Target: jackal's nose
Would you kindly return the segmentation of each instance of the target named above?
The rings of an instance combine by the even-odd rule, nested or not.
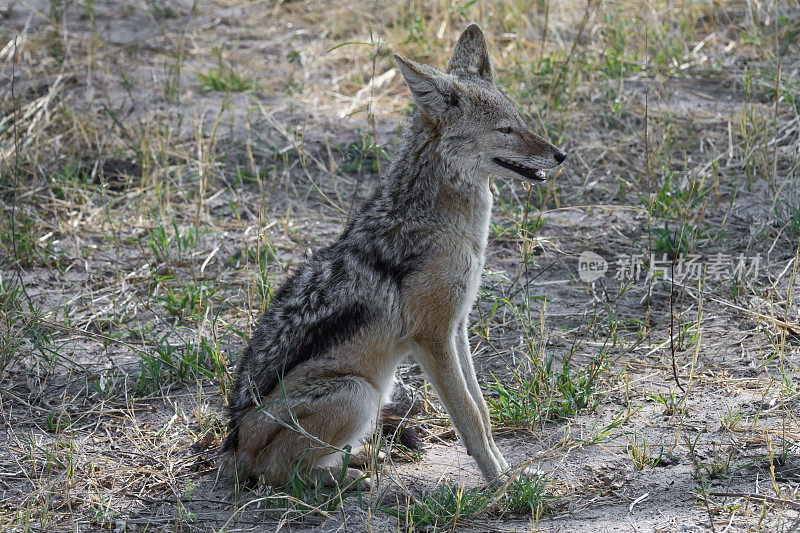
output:
[[[565,152],[558,150],[554,156],[556,160],[559,164],[563,162],[566,159],[567,155]]]

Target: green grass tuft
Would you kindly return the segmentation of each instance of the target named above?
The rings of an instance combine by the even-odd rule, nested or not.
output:
[[[459,521],[468,520],[476,516],[485,509],[490,500],[490,495],[479,488],[468,489],[451,481],[447,481],[439,486],[437,490],[426,492],[419,498],[408,502],[408,506],[401,506],[397,508],[383,508],[384,512],[405,523],[406,531],[424,531],[457,530]]]
[[[221,52],[217,51],[218,62],[217,69],[209,68],[207,74],[199,74],[198,78],[201,84],[201,92],[208,92],[217,91],[226,92],[243,92],[254,88],[254,84],[252,80],[240,75],[229,65],[224,62],[221,55]]]
[[[595,395],[599,376],[608,369],[609,362],[607,356],[602,354],[591,360],[587,366],[577,370],[565,356],[560,372],[555,372],[552,367],[553,360],[549,358],[545,364],[534,364],[530,370],[521,370],[513,372],[510,382],[503,383],[493,375],[494,381],[486,384],[487,388],[495,394],[486,398],[492,416],[499,424],[511,427],[522,427],[531,428],[538,424],[553,420],[566,419],[586,409],[594,410],[599,400]]]
[[[524,472],[516,477],[506,490],[501,501],[501,505],[507,510],[513,513],[527,513],[539,516],[546,501],[553,497],[547,493],[548,484],[550,480],[549,476],[543,475],[531,474]]]

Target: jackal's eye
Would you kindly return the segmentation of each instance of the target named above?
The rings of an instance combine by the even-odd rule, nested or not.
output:
[[[513,129],[509,126],[505,126],[503,127],[497,128],[497,132],[498,131],[504,134],[509,134],[513,132]]]

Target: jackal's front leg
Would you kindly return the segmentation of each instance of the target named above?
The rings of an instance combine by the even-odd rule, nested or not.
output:
[[[484,426],[484,430],[487,434],[490,447],[497,461],[500,465],[503,471],[508,470],[508,464],[496,445],[491,432],[491,425],[489,412],[477,379],[468,339],[466,319],[463,319],[456,332],[455,342],[459,360],[460,368],[470,394],[481,413]]]
[[[452,332],[442,338],[416,340],[419,346],[418,361],[431,381],[454,424],[456,429],[463,440],[468,452],[476,461],[487,482],[495,482],[505,467],[498,459],[493,449],[493,444],[488,425],[484,422],[484,418],[488,419],[488,411],[484,417],[485,406],[479,407],[469,389],[468,383],[462,370],[456,345],[457,332]]]

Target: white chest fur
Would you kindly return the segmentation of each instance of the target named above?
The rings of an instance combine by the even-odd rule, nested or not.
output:
[[[452,256],[449,259],[449,277],[454,289],[454,295],[457,299],[457,316],[459,320],[468,314],[474,302],[480,286],[483,271],[491,213],[492,199],[487,180],[485,186],[477,188],[469,204],[469,209],[463,211],[452,219],[450,242]]]

